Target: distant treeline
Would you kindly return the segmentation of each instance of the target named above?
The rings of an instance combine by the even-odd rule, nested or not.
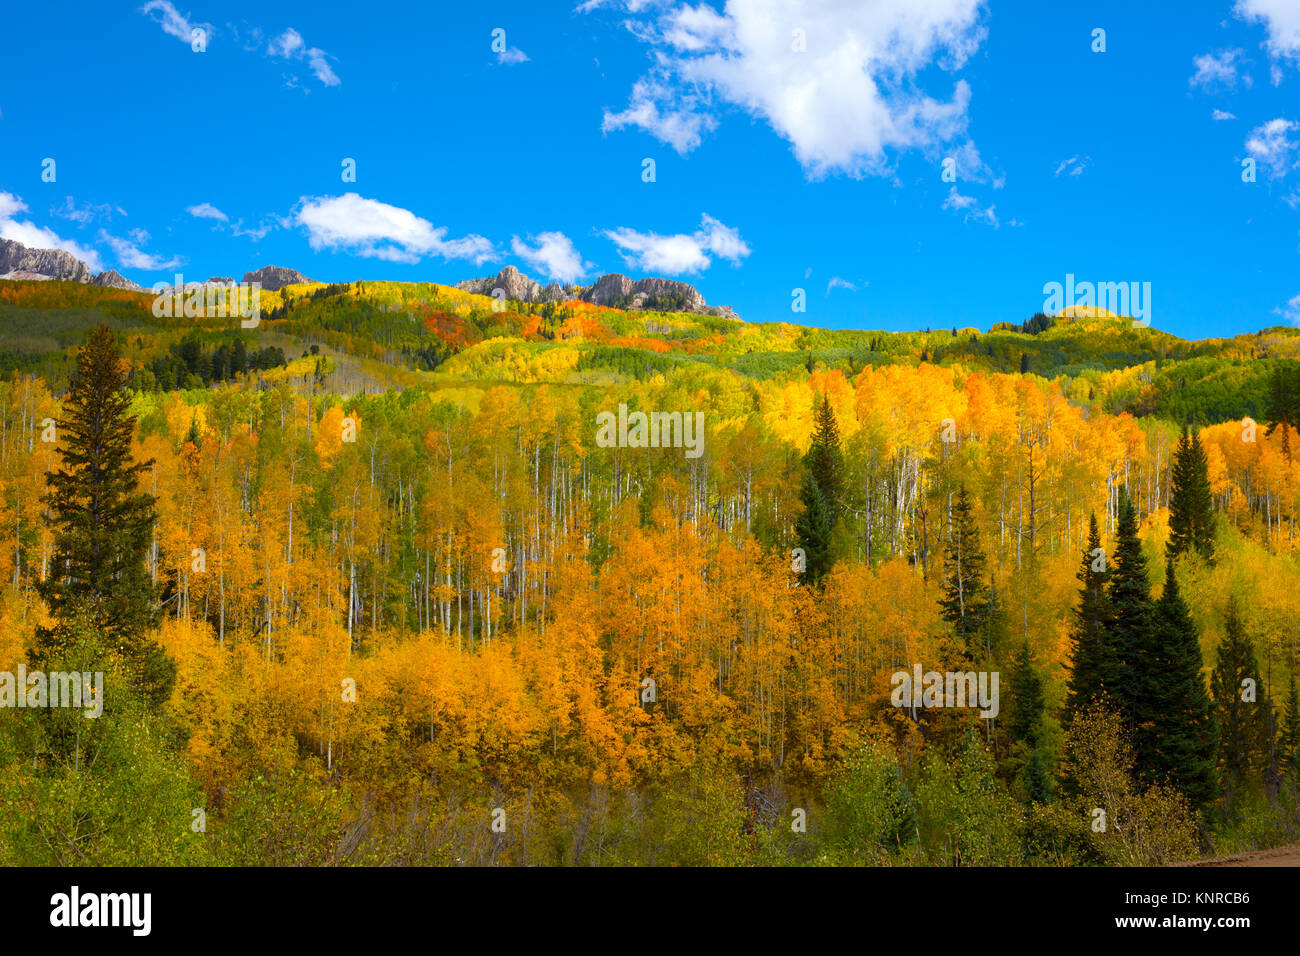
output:
[[[286,361],[282,348],[275,346],[268,346],[255,351],[248,349],[242,338],[233,335],[213,348],[206,347],[198,332],[191,332],[178,344],[171,346],[169,354],[156,357],[139,372],[140,387],[147,391],[163,391],[205,387],[213,383],[231,381],[241,374],[286,366]]]

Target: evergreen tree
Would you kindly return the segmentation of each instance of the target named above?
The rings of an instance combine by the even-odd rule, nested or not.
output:
[[[1297,694],[1297,687],[1294,672],[1289,675],[1288,686],[1288,693],[1285,707],[1283,727],[1279,749],[1282,766],[1292,776],[1300,780],[1300,698]]]
[[[1028,798],[1035,803],[1045,803],[1051,798],[1052,787],[1041,750],[1041,733],[1045,710],[1041,679],[1033,665],[1027,638],[1023,643],[1015,662],[1011,687],[1011,712],[1008,730],[1011,738],[1013,751],[1020,764],[1018,776]]]
[[[1122,661],[1111,639],[1109,628],[1110,611],[1107,584],[1109,578],[1104,553],[1100,553],[1100,535],[1096,515],[1091,514],[1088,539],[1076,577],[1081,585],[1071,633],[1071,669],[1061,721],[1066,728],[1075,717],[1089,709],[1091,704],[1106,693],[1117,694],[1122,671]]]
[[[1270,717],[1265,711],[1269,703],[1261,680],[1253,643],[1246,633],[1235,597],[1232,597],[1225,614],[1225,635],[1218,648],[1216,665],[1210,682],[1219,735],[1219,765],[1224,784],[1230,796],[1249,778],[1263,771],[1268,758]]]
[[[1172,560],[1193,549],[1207,559],[1213,556],[1213,500],[1208,474],[1208,463],[1198,435],[1184,427],[1174,454],[1170,498],[1170,534],[1167,545],[1168,558]]]
[[[943,618],[953,625],[957,634],[969,643],[970,637],[976,633],[987,617],[988,599],[988,588],[984,580],[985,560],[980,547],[978,530],[972,505],[965,488],[961,486],[953,503],[951,529],[944,551],[944,569],[943,592],[940,602]]]
[[[1028,354],[1022,352],[1020,363],[1020,374],[1027,374],[1030,369],[1030,360]]]
[[[795,521],[795,530],[799,546],[804,551],[806,565],[804,575],[806,579],[815,584],[820,582],[832,565],[831,547],[832,522],[825,498],[811,470],[805,472],[801,494],[804,510]]]
[[[138,490],[140,476],[153,462],[133,463],[130,447],[136,421],[129,413],[128,367],[120,355],[113,331],[100,324],[81,351],[57,427],[61,465],[49,475],[45,505],[53,533],[53,552],[49,575],[38,587],[57,624],[38,629],[31,657],[38,668],[66,659],[78,634],[87,630],[125,664],[131,677],[147,699],[156,704],[168,697],[176,666],[147,635],[159,620],[155,589],[145,565],[155,519],[154,498]]]
[[[1178,589],[1173,562],[1168,562],[1163,594],[1155,606],[1156,617],[1148,664],[1154,679],[1149,681],[1145,692],[1137,701],[1134,743],[1138,774],[1148,783],[1169,783],[1184,794],[1193,806],[1203,809],[1215,799],[1217,783],[1215,772],[1217,733],[1202,672],[1203,663],[1198,633]]]
[[[837,422],[828,396],[824,396],[815,411],[813,438],[804,463],[816,482],[825,501],[832,528],[840,515],[843,498],[844,463]]]
[[[1115,692],[1107,691],[1130,730],[1134,727],[1136,703],[1160,676],[1152,671],[1150,659],[1154,625],[1154,609],[1144,556],[1138,535],[1136,512],[1125,490],[1121,488],[1114,557],[1108,583],[1109,619],[1106,627],[1109,642],[1116,652],[1119,663]]]

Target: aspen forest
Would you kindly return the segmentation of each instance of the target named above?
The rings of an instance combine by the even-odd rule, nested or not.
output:
[[[509,302],[426,283],[299,284],[263,294],[261,323],[155,316],[152,295],[65,282],[0,282],[0,669],[105,671],[102,717],[34,708],[0,710],[0,862],[12,865],[1150,865],[1281,846],[1300,839],[1300,543],[1295,520],[1300,497],[1300,331],[1283,326],[1229,339],[1189,341],[1100,312],[912,333],[836,331],[686,313]],[[81,525],[70,509],[80,412],[95,356],[123,422],[120,483],[139,563],[113,569],[104,596],[137,609],[114,631],[79,602],[65,561]],[[897,704],[895,674],[915,671],[997,673],[997,714]],[[598,440],[600,415],[621,410],[700,420],[699,449]]]

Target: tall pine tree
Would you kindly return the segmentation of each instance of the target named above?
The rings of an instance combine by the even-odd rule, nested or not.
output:
[[[843,488],[844,462],[837,422],[827,394],[822,396],[822,400],[815,408],[813,437],[805,461],[806,466],[813,476],[825,500],[832,526],[840,516],[843,503]]]
[[[1088,539],[1076,577],[1081,585],[1071,633],[1071,668],[1065,704],[1062,715],[1062,725],[1068,727],[1074,717],[1087,711],[1093,703],[1105,694],[1117,694],[1122,672],[1122,661],[1109,629],[1110,611],[1107,583],[1109,578],[1105,554],[1101,550],[1099,529],[1095,514],[1091,514]]]
[[[1229,602],[1225,615],[1225,634],[1218,648],[1216,664],[1210,681],[1219,734],[1219,766],[1224,785],[1230,797],[1245,781],[1262,775],[1267,768],[1270,752],[1271,707],[1261,678],[1253,644],[1245,628],[1235,596]]]
[[[1115,692],[1107,691],[1131,732],[1136,718],[1135,707],[1138,698],[1148,692],[1151,681],[1159,678],[1150,667],[1150,647],[1153,637],[1154,609],[1144,556],[1138,535],[1136,512],[1125,490],[1121,488],[1115,547],[1108,584],[1109,620],[1106,631],[1119,663],[1115,677]]]
[[[988,587],[984,580],[985,560],[981,549],[974,511],[965,487],[960,486],[953,505],[951,529],[944,550],[943,592],[940,602],[943,616],[967,643],[985,621],[987,615]]]
[[[806,559],[806,578],[813,583],[819,583],[834,562],[833,535],[842,505],[844,464],[837,423],[828,396],[824,396],[814,411],[814,431],[809,450],[804,459],[805,472],[801,495],[804,510],[794,524],[799,547],[804,550]]]
[[[1023,642],[1014,665],[1011,687],[1011,711],[1008,729],[1012,742],[1013,760],[1017,768],[1017,776],[1029,801],[1042,804],[1052,798],[1052,786],[1043,752],[1042,727],[1045,711],[1042,682],[1033,664],[1028,639]]]
[[[1192,805],[1203,810],[1214,800],[1218,788],[1215,771],[1217,732],[1202,671],[1203,665],[1198,632],[1179,593],[1173,562],[1167,563],[1163,596],[1157,601],[1149,656],[1146,662],[1153,679],[1147,682],[1146,692],[1135,702],[1136,723],[1134,743],[1138,774],[1149,783],[1169,783],[1185,795]]]
[[[82,349],[56,426],[61,465],[48,476],[49,491],[43,501],[53,533],[53,553],[49,575],[38,588],[56,622],[53,627],[39,628],[31,655],[34,666],[45,667],[63,660],[80,634],[91,633],[96,641],[108,647],[124,664],[144,698],[157,705],[169,695],[176,667],[148,634],[159,620],[156,592],[145,564],[155,519],[154,498],[139,490],[140,476],[153,462],[133,462],[130,447],[136,419],[129,414],[128,367],[119,352],[113,331],[100,324]]]
[[[832,526],[828,505],[813,474],[810,470],[805,472],[801,495],[804,510],[795,521],[795,529],[798,545],[804,552],[805,560],[804,578],[814,584],[819,583],[832,566],[831,540]]]
[[[1174,455],[1170,496],[1169,538],[1167,544],[1167,554],[1171,560],[1193,550],[1208,560],[1213,557],[1213,499],[1208,474],[1208,465],[1205,453],[1197,434],[1184,427]]]

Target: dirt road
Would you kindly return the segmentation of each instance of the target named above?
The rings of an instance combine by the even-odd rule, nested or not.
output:
[[[1300,846],[1288,846],[1273,849],[1246,853],[1213,859],[1188,862],[1175,865],[1191,867],[1291,867],[1300,866]]]

